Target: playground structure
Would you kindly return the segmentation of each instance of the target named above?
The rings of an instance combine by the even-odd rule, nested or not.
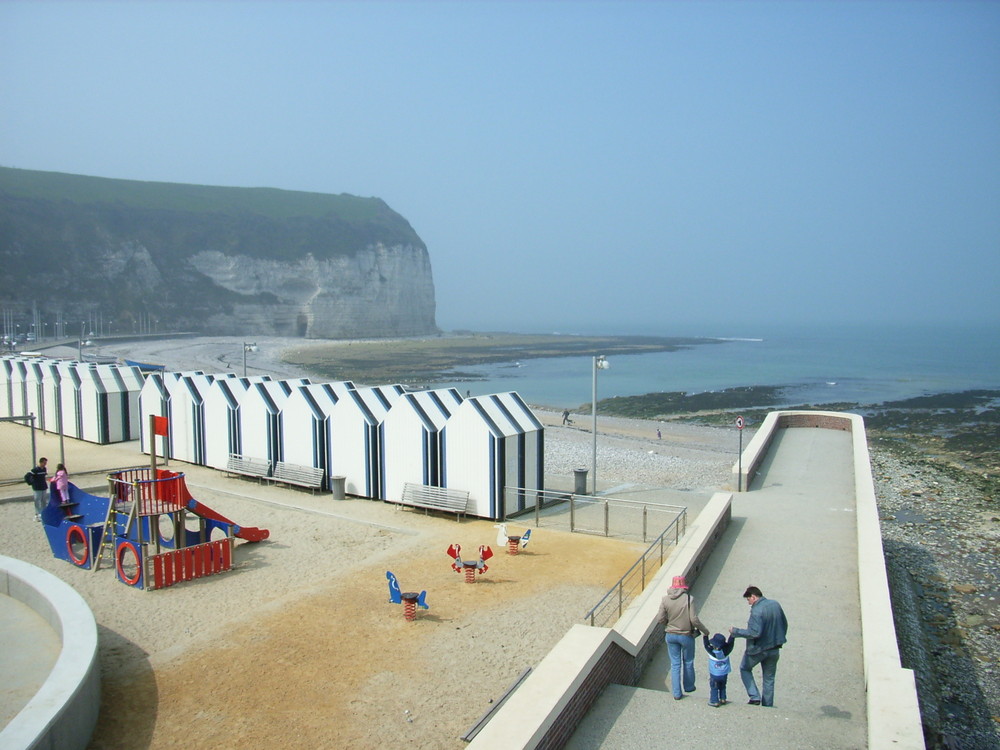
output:
[[[483,574],[489,569],[485,562],[493,556],[493,552],[489,546],[481,545],[479,548],[479,557],[478,561],[463,561],[460,556],[461,546],[457,544],[453,544],[448,547],[447,553],[453,560],[452,568],[457,572],[465,571],[465,583],[476,583],[476,573]]]
[[[64,503],[54,487],[50,491],[50,502],[42,512],[42,524],[54,556],[85,569],[96,571],[108,550],[113,554],[118,581],[139,589],[158,589],[228,570],[232,567],[232,552],[236,537],[251,542],[262,541],[270,535],[266,529],[239,526],[193,498],[187,488],[184,474],[154,467],[139,467],[119,470],[108,475],[109,492],[106,498],[92,495],[69,483],[69,500]]]
[[[409,622],[415,620],[416,606],[425,609],[429,609],[429,605],[426,604],[426,590],[421,591],[419,594],[415,592],[401,592],[396,576],[391,571],[387,571],[386,576],[389,588],[390,602],[396,604],[402,603],[404,607],[404,619]]]
[[[497,545],[501,547],[507,545],[508,555],[517,555],[521,548],[526,548],[531,536],[531,528],[527,529],[523,535],[508,535],[506,523],[495,524],[495,528],[498,528]]]

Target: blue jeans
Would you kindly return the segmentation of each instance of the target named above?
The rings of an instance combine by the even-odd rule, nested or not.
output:
[[[674,698],[682,698],[682,661],[683,663],[683,692],[693,692],[695,688],[695,671],[694,667],[695,653],[695,642],[693,636],[670,633],[666,633],[665,637],[671,664],[671,681]]]
[[[35,514],[39,516],[48,504],[49,489],[44,490],[33,490],[33,496],[35,508]]]
[[[752,655],[745,653],[740,666],[740,674],[750,700],[760,700],[762,706],[773,706],[775,676],[777,665],[780,655],[780,649],[774,648]],[[760,663],[762,670],[762,695],[758,690],[751,670]]]
[[[727,700],[727,685],[728,675],[724,675],[720,676],[710,675],[709,679],[710,689],[710,695],[709,702],[715,704]]]

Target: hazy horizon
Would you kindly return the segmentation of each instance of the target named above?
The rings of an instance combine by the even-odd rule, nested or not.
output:
[[[1000,4],[988,2],[303,2],[62,2],[11,0],[0,5],[0,165],[126,179],[378,196],[410,222],[430,250],[440,329],[586,333],[663,330],[662,335],[747,335],[770,324],[1000,322],[1000,54]]]

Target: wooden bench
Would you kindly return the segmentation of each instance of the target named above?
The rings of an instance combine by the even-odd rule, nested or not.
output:
[[[466,491],[412,483],[405,483],[400,505],[422,508],[426,511],[435,510],[456,513],[456,520],[460,521],[462,515],[466,513],[470,493]]]
[[[269,480],[308,488],[314,491],[322,488],[324,477],[324,472],[322,468],[311,467],[278,461],[275,465],[273,473]]]
[[[263,459],[250,458],[235,454],[230,454],[227,463],[227,473],[237,474],[245,476],[256,477],[259,481],[270,476],[271,471],[270,462]]]

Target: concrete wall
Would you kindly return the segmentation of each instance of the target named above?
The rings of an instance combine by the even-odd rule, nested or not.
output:
[[[86,603],[74,589],[46,571],[14,558],[0,556],[0,592],[28,606],[40,615],[63,641],[61,651],[47,679],[37,693],[0,733],[0,748],[13,750],[24,748],[43,750],[84,750],[88,745],[97,720],[100,704],[100,676],[97,629],[93,615]]]
[[[636,685],[646,665],[661,642],[663,628],[656,621],[660,603],[675,575],[683,575],[693,582],[730,523],[732,493],[716,493],[689,528],[688,532],[643,592],[633,601],[612,628],[602,628],[574,625],[492,717],[469,744],[469,748],[480,750],[497,747],[542,749],[559,748],[570,738],[582,718],[610,683]]]
[[[778,430],[791,427],[845,430],[852,433],[857,529],[858,563],[863,656],[866,685],[869,748],[924,748],[924,742],[914,674],[901,666],[892,609],[870,460],[863,418],[850,413],[811,411],[770,412],[742,455],[743,487],[748,487],[764,459]],[[738,466],[733,466],[734,477],[740,472]]]

